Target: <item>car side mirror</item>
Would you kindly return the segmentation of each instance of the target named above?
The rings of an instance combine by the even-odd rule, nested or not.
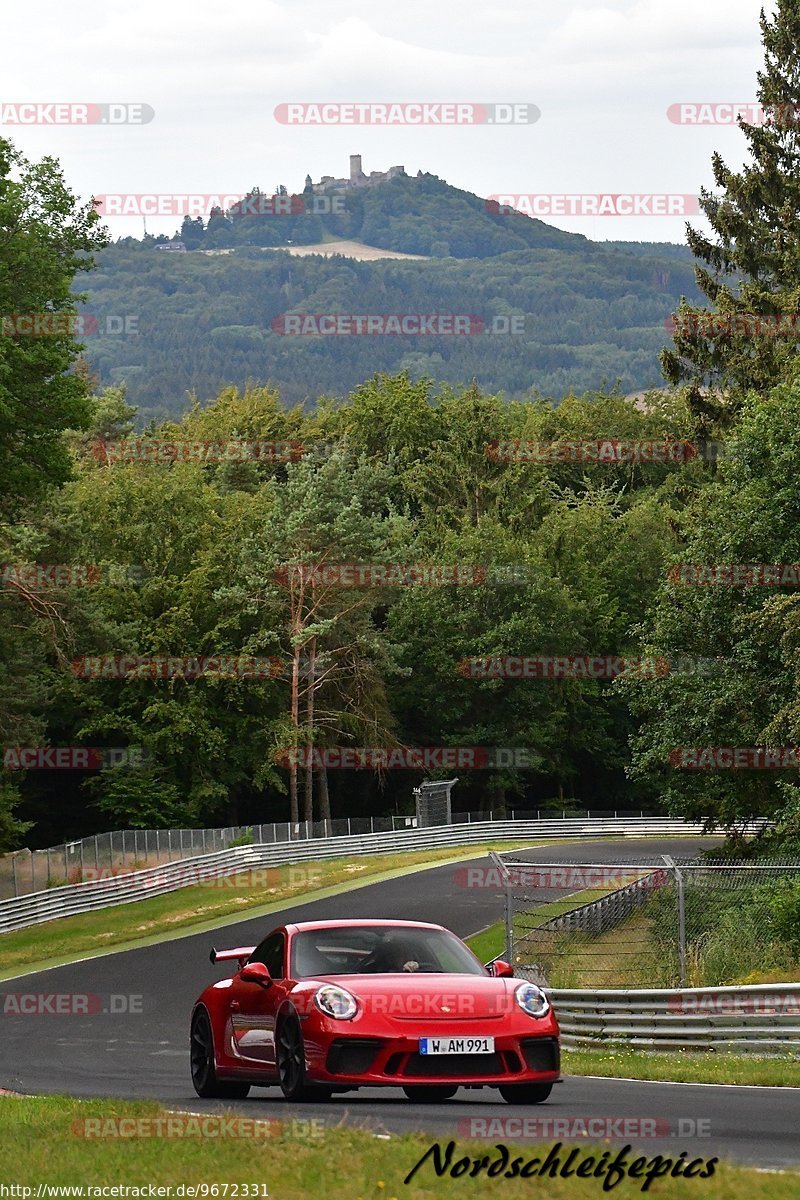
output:
[[[507,962],[497,959],[489,967],[493,976],[498,978],[507,977],[513,977],[514,973],[513,967]]]
[[[254,983],[264,987],[270,986],[272,982],[269,970],[266,965],[260,962],[254,962],[245,965],[241,970],[239,976],[243,982]]]

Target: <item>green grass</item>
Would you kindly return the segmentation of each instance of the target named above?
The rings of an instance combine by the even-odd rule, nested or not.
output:
[[[505,953],[505,921],[499,921],[485,929],[465,939],[466,942],[481,962],[485,963]]]
[[[562,1049],[562,1068],[565,1075],[590,1075],[658,1081],[697,1083],[740,1084],[777,1087],[800,1087],[800,1056],[788,1054],[773,1058],[739,1054],[729,1051],[644,1051],[621,1046],[592,1049]]]
[[[154,1103],[104,1100],[80,1101],[66,1098],[0,1098],[0,1123],[5,1135],[0,1142],[0,1179],[7,1185],[145,1186],[184,1185],[208,1185],[207,1195],[223,1197],[223,1185],[239,1185],[239,1199],[245,1195],[243,1184],[263,1186],[272,1200],[310,1200],[333,1195],[339,1200],[444,1200],[490,1195],[515,1200],[536,1196],[544,1200],[595,1200],[604,1194],[600,1179],[487,1178],[486,1174],[437,1177],[428,1159],[406,1186],[404,1179],[435,1141],[432,1135],[417,1134],[382,1136],[346,1127],[323,1130],[310,1121],[303,1130],[288,1122],[281,1131],[271,1129],[269,1137],[184,1137],[90,1138],[80,1135],[87,1119],[158,1118],[166,1112]],[[647,1192],[660,1200],[717,1200],[800,1200],[800,1174],[772,1174],[720,1163],[709,1180],[661,1179]],[[475,1142],[459,1136],[454,1115],[453,1130],[437,1138],[444,1151],[449,1140],[456,1141],[453,1163],[462,1156],[496,1158],[495,1142]],[[612,1190],[615,1197],[641,1197],[644,1179],[625,1179]],[[511,1152],[527,1161],[534,1156],[544,1157],[552,1146],[522,1143]],[[580,1146],[574,1165],[591,1155],[596,1158],[609,1147]],[[629,1163],[639,1153],[652,1159],[653,1149],[643,1144],[628,1156]]]
[[[543,905],[535,910],[535,924],[539,924],[604,896],[616,885],[610,884],[605,888],[588,889],[570,894]],[[505,921],[501,920],[465,939],[472,950],[484,963],[504,953],[506,945]],[[523,928],[516,927],[515,942],[524,934],[525,930],[532,928],[528,922]]]
[[[537,948],[537,957],[544,964],[547,978],[552,987],[571,988],[592,988],[667,987],[674,983],[675,964],[668,960],[652,935],[652,926],[645,909],[639,909],[604,933],[590,934],[572,933],[553,940],[550,949],[541,941]]]
[[[202,931],[276,911],[298,897],[317,899],[359,886],[362,881],[376,882],[416,869],[473,858],[495,850],[505,850],[542,844],[541,842],[494,842],[474,846],[313,861],[276,868],[256,868],[255,881],[239,887],[248,874],[214,881],[215,885],[192,885],[170,893],[77,916],[63,918],[0,935],[0,979],[10,978],[27,968],[53,966],[87,956],[113,952]]]

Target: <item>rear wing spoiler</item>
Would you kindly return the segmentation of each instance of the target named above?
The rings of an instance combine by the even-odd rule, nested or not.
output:
[[[256,947],[251,946],[225,950],[218,950],[212,948],[209,956],[212,964],[222,961],[229,960],[238,960],[240,965],[252,954]]]

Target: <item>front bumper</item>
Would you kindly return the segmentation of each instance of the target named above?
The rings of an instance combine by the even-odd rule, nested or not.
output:
[[[309,1077],[319,1082],[372,1086],[424,1083],[495,1086],[516,1083],[549,1082],[559,1078],[560,1058],[558,1037],[545,1035],[495,1036],[495,1053],[486,1055],[453,1055],[431,1056],[419,1054],[419,1036],[374,1037],[355,1034],[344,1035],[338,1034],[325,1043],[306,1040],[306,1054]]]

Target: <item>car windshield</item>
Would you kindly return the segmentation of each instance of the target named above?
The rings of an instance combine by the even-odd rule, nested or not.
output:
[[[320,975],[423,972],[428,973],[451,973],[469,975],[486,975],[487,971],[457,937],[445,930],[421,928],[367,926],[304,930],[294,936],[292,948],[292,977],[297,979]]]

